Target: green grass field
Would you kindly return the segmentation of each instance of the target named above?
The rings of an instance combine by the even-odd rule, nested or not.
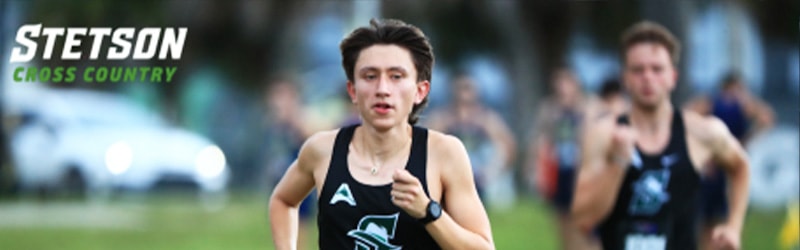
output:
[[[228,205],[220,210],[211,212],[201,208],[195,200],[185,197],[155,197],[114,201],[104,205],[91,205],[86,203],[65,201],[49,202],[5,200],[0,202],[0,249],[8,250],[65,249],[113,249],[118,250],[165,249],[272,249],[266,210],[266,198],[250,195],[237,195],[229,199]],[[550,217],[542,203],[531,200],[523,200],[505,212],[489,212],[497,249],[558,249],[554,220]],[[769,214],[751,212],[748,218],[743,240],[744,248],[756,250],[777,249],[776,235],[783,222],[783,212]],[[309,246],[316,246],[316,235],[309,238]]]

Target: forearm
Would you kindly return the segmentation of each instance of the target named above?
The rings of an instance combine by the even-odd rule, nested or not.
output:
[[[571,210],[571,214],[576,223],[582,230],[589,231],[591,230],[610,213],[617,198],[619,189],[625,172],[625,168],[617,166],[600,166],[604,170],[600,171],[589,169],[585,171],[595,171],[592,173],[588,173],[584,175],[579,175],[577,181]]]
[[[439,219],[426,225],[425,228],[442,249],[495,249],[491,238],[486,238],[474,232],[472,232],[464,228],[452,219],[447,212],[443,212]]]
[[[759,133],[769,129],[774,125],[774,111],[767,104],[760,100],[753,100],[752,103],[753,107],[748,115],[752,118],[751,119],[755,120],[756,126],[755,132]]]
[[[749,171],[748,167],[744,166],[734,169],[736,170],[729,170],[728,175],[730,182],[728,186],[728,194],[730,207],[730,211],[728,220],[728,224],[740,230],[742,229],[746,212],[749,192],[748,188],[749,186]]]
[[[506,170],[511,169],[514,163],[514,159],[516,158],[516,145],[513,143],[509,143],[504,147],[503,152],[504,150],[503,157],[503,163],[504,163],[502,167]]]
[[[488,133],[492,142],[499,152],[499,158],[503,168],[506,169],[513,165],[513,162],[516,156],[516,142],[510,130],[498,115],[496,116],[492,116],[492,121],[488,124],[484,128]]]
[[[299,219],[298,216],[298,207],[293,207],[278,199],[272,198],[269,205],[269,216],[273,242],[276,249],[281,250],[292,250],[297,249],[297,236]]]

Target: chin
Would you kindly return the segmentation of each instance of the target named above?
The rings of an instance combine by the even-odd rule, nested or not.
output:
[[[662,101],[657,98],[644,98],[644,99],[637,101],[635,101],[635,105],[636,105],[642,109],[647,110],[656,110],[662,102]]]
[[[653,102],[652,98],[648,98],[643,96],[631,96],[631,104],[634,106],[639,107],[652,106]]]
[[[391,118],[373,118],[371,119],[366,119],[364,120],[364,124],[369,126],[379,131],[386,131],[398,125],[398,123],[395,119]]]

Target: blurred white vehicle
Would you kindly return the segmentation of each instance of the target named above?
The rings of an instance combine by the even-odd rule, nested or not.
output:
[[[36,93],[34,101],[17,102],[8,113],[19,116],[20,122],[12,134],[10,144],[17,180],[22,191],[40,188],[73,189],[90,194],[105,193],[113,189],[138,190],[149,190],[160,184],[179,184],[195,187],[202,193],[219,193],[225,189],[230,174],[223,152],[208,139],[189,131],[169,126],[155,114],[150,113],[117,95],[85,90],[43,90]]]

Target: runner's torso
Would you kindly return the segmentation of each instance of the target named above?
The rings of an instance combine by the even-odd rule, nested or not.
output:
[[[644,154],[638,147],[621,185],[614,208],[608,218],[600,225],[599,230],[604,249],[643,249],[651,250],[672,249],[689,250],[697,248],[695,213],[700,178],[690,158],[688,151],[685,126],[681,112],[676,110],[673,114],[669,143],[663,151],[657,154]],[[618,118],[618,123],[629,124],[628,117],[625,115]]]
[[[357,125],[341,128],[335,140],[333,152],[318,204],[318,211],[319,245],[321,249],[439,249],[437,244],[421,224],[394,205],[391,201],[391,184],[373,186],[361,183],[353,178],[348,167],[348,148]],[[414,127],[411,150],[406,167],[409,172],[420,180],[426,195],[429,191],[426,179],[426,171],[428,130],[420,127]]]

